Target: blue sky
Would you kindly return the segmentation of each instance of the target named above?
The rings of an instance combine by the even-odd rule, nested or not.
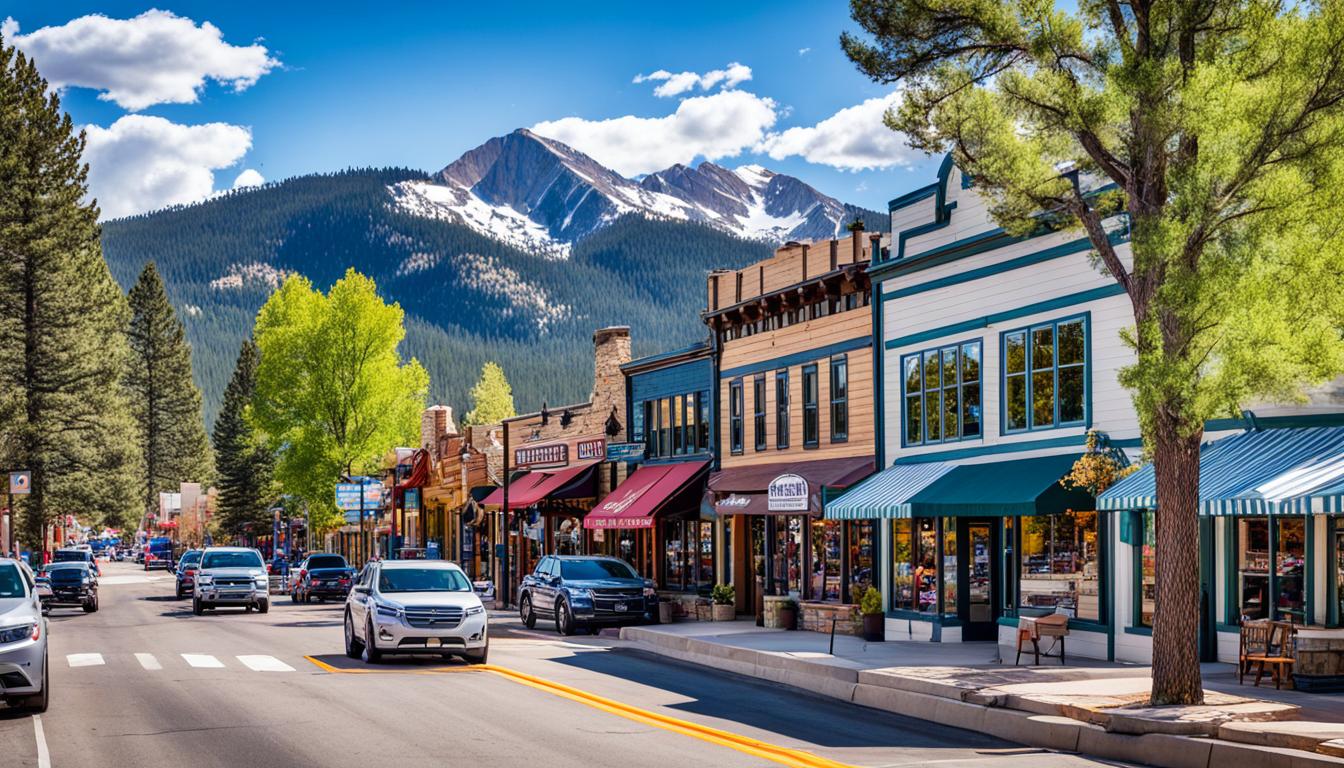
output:
[[[75,80],[63,89],[66,107],[78,123],[107,128],[130,114],[164,119],[135,137],[99,133],[91,159],[101,200],[128,188],[125,213],[154,204],[165,195],[199,194],[209,171],[214,189],[227,188],[243,169],[252,169],[268,180],[350,166],[402,165],[433,171],[471,147],[514,129],[577,117],[555,133],[619,170],[633,174],[666,156],[684,160],[703,141],[729,155],[715,160],[730,167],[752,161],[799,177],[842,200],[884,209],[886,200],[930,180],[937,162],[887,144],[872,109],[817,126],[838,112],[893,93],[859,74],[838,49],[839,32],[853,27],[844,2],[773,2],[581,3],[325,2],[142,3],[0,0],[0,18],[11,17],[9,40],[32,52],[48,78]],[[91,13],[125,21],[156,7],[180,17],[173,28],[189,31],[208,21],[223,34],[214,46],[226,58],[255,45],[253,61],[270,60],[237,89],[209,73],[209,52],[164,64],[149,47],[178,43],[136,43],[128,26],[87,24],[78,35],[68,23]],[[127,104],[127,98],[109,99],[104,77],[111,50],[123,65],[122,77],[138,78],[136,56],[146,72],[199,65],[203,84],[192,103]],[[627,132],[648,133],[642,124],[604,123],[618,117],[664,118],[677,112],[685,99],[699,99],[700,117],[676,124],[677,141],[660,142],[658,153],[634,145],[622,153],[609,148]],[[633,83],[636,74],[721,71],[734,62],[750,68],[750,79],[658,97],[653,90],[667,79]],[[183,183],[151,185],[134,174],[159,162]],[[213,135],[173,130],[213,123],[223,124]],[[725,109],[729,89],[745,116]],[[751,137],[754,118],[767,145]]]

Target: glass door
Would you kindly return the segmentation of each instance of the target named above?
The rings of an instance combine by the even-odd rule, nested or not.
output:
[[[961,543],[958,560],[958,580],[962,586],[960,590],[958,616],[963,625],[962,638],[966,641],[996,640],[997,636],[997,614],[994,598],[994,584],[997,567],[996,527],[992,519],[961,520],[958,538]]]
[[[1335,619],[1336,623],[1344,623],[1344,522],[1337,518],[1334,522],[1334,566],[1335,596],[1336,606]]]

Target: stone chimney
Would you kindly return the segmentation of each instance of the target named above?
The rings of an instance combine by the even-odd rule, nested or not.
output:
[[[605,424],[614,407],[617,420],[622,424],[618,434],[607,438],[612,441],[624,441],[626,433],[625,379],[620,367],[632,359],[630,329],[627,325],[599,329],[593,335],[595,364],[594,388],[591,397],[593,418],[599,424]]]
[[[444,405],[436,405],[425,409],[422,413],[420,447],[429,451],[433,459],[438,460],[443,437],[457,435],[458,430],[453,419],[451,407]]]

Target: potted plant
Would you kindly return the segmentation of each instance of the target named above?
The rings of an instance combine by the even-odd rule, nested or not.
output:
[[[712,617],[713,621],[731,621],[735,619],[735,588],[730,584],[718,584],[711,589],[711,598],[713,602]]]
[[[791,598],[780,603],[779,608],[779,620],[782,628],[788,630],[796,630],[797,626],[798,610],[798,603]]]
[[[863,637],[866,642],[884,641],[885,619],[880,591],[871,585],[860,596],[859,607],[862,618],[862,625]]]

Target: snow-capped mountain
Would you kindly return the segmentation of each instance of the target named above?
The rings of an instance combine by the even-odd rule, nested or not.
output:
[[[706,161],[695,168],[677,165],[635,181],[624,177],[565,144],[522,129],[494,138],[467,152],[427,181],[407,181],[391,186],[397,207],[412,214],[455,221],[513,246],[556,258],[567,258],[572,244],[627,214],[708,224],[743,238],[773,242],[823,239],[838,235],[856,214],[864,218],[870,229],[886,228],[882,222],[866,220],[881,215],[843,204],[795,178],[752,165],[729,169]]]

